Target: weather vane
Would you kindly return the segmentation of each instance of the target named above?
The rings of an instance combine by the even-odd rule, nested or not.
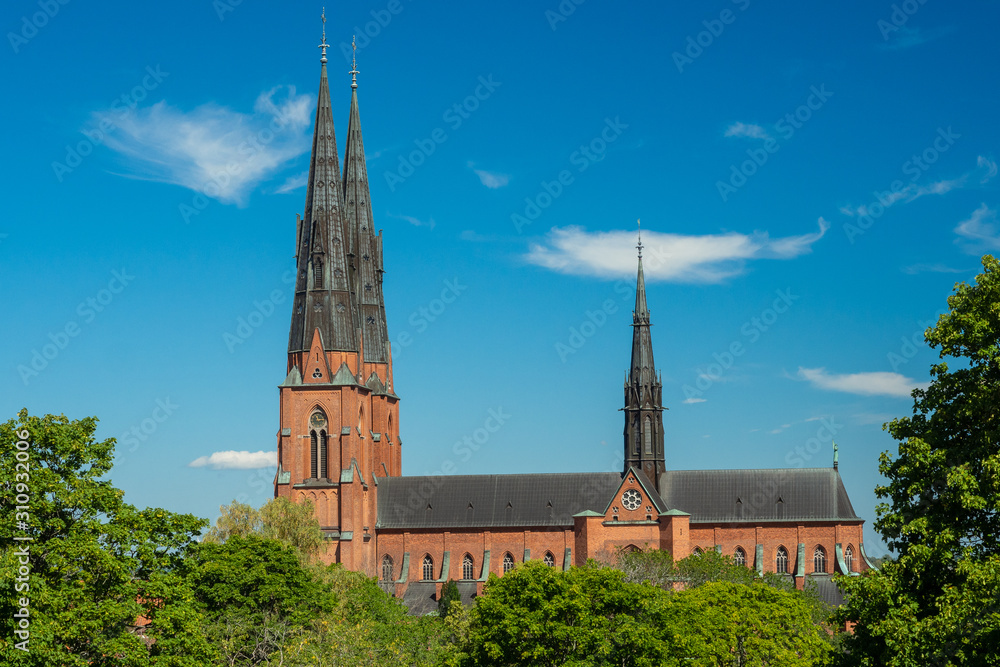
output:
[[[352,76],[352,88],[357,89],[357,84],[356,77],[359,72],[356,68],[356,52],[357,48],[356,43],[356,36],[352,36],[352,70],[349,72]]]
[[[638,233],[638,240],[637,247],[639,260],[642,258],[642,251],[643,245],[641,241],[641,219],[637,219]]]
[[[321,49],[321,63],[326,64],[327,60],[326,49],[330,46],[326,43],[325,30],[325,25],[326,21],[325,14],[325,7],[323,7],[321,18],[323,24],[322,37],[322,42],[319,46]]]

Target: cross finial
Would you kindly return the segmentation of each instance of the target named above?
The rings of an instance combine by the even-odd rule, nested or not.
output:
[[[839,462],[839,448],[835,442],[833,442],[834,456],[833,468],[838,468]]]
[[[356,52],[357,48],[356,43],[356,36],[352,36],[352,70],[349,72],[352,76],[352,89],[357,89],[357,84],[356,77],[359,72],[356,67]]]
[[[321,48],[321,63],[326,64],[327,60],[326,49],[330,46],[326,43],[325,28],[326,19],[325,16],[325,7],[323,7],[321,18],[323,24],[322,37],[321,43],[318,48]]]
[[[637,219],[638,233],[638,240],[637,247],[639,260],[642,258],[642,250],[644,246],[641,241],[641,219]]]

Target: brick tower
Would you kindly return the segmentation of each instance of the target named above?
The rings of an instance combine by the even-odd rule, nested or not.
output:
[[[320,524],[328,540],[325,561],[343,563],[347,568],[374,574],[377,478],[401,475],[401,463],[398,418],[399,398],[393,392],[392,365],[382,288],[383,265],[381,232],[374,231],[357,96],[356,65],[352,71],[352,95],[343,173],[341,177],[328,85],[324,28],[320,81],[304,216],[297,217],[296,248],[296,278],[288,348],[287,375],[280,388],[280,424],[275,494],[297,501],[307,497],[314,503]]]
[[[631,357],[631,367],[625,382],[624,468],[626,472],[631,466],[643,471],[659,490],[660,475],[665,471],[664,441],[662,417],[662,384],[655,371],[650,331],[650,313],[647,305],[642,262],[642,245],[640,237],[638,244],[638,266],[635,308],[633,314],[633,341]]]

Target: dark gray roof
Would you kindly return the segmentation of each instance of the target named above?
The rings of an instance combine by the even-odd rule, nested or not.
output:
[[[408,585],[403,595],[403,604],[407,606],[409,614],[419,616],[425,615],[434,612],[436,613],[438,609],[438,604],[435,598],[436,587],[434,583],[430,582],[413,582]]]
[[[664,472],[660,478],[660,494],[668,507],[679,509],[691,514],[691,523],[717,523],[807,521],[860,521],[854,510],[838,472],[833,468],[815,469],[703,470]]]
[[[378,528],[441,528],[527,526],[572,526],[574,514],[586,510],[604,511],[609,497],[621,484],[622,476],[619,472],[596,473],[427,476],[378,478]]]
[[[807,575],[806,580],[807,589],[811,584],[815,584],[817,592],[823,601],[834,607],[838,607],[842,605],[845,597],[843,593],[829,575]]]

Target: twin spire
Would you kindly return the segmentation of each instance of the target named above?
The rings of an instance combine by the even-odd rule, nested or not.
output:
[[[343,175],[341,173],[328,84],[324,9],[321,48],[321,72],[304,215],[298,221],[296,247],[297,273],[288,351],[290,355],[309,352],[317,329],[326,351],[364,352],[364,362],[388,363],[388,338],[382,289],[383,272],[381,234],[374,231],[357,99],[356,58],[352,68],[352,97]],[[290,357],[290,365],[297,365]]]

